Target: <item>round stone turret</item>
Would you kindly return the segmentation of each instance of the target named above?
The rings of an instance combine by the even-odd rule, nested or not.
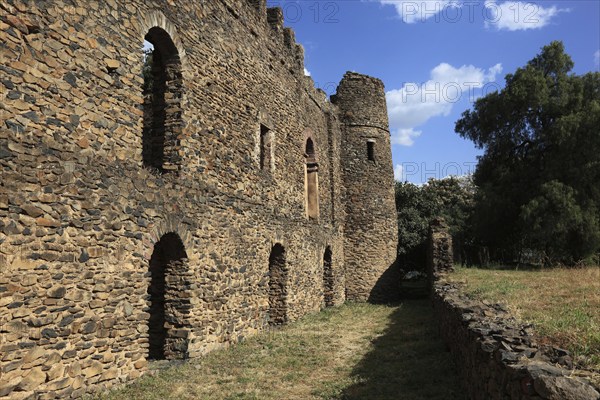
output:
[[[384,131],[389,131],[389,127],[384,87],[383,82],[379,79],[365,75],[352,72],[347,72],[344,76],[340,84],[337,89],[337,93],[332,96],[332,102],[340,108],[340,117],[344,123],[350,126],[363,126],[377,128]]]
[[[392,267],[396,258],[397,236],[397,222],[395,208],[394,183],[389,128],[384,86],[381,80],[364,75],[347,72],[331,101],[339,107],[342,127],[342,177],[346,191],[345,202],[346,215],[344,244],[346,279],[346,294],[348,300],[382,300],[397,290]]]

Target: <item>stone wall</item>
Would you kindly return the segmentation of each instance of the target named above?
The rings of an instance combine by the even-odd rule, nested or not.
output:
[[[600,388],[594,388],[587,379],[581,377],[586,373],[573,374],[571,358],[566,351],[538,345],[533,337],[531,327],[520,325],[502,306],[488,304],[470,299],[460,293],[460,287],[438,281],[434,287],[433,304],[439,319],[441,334],[447,343],[459,369],[463,383],[471,400],[527,400],[536,399],[559,400],[600,400]]]
[[[427,250],[427,261],[426,270],[430,283],[430,287],[441,276],[445,273],[453,271],[454,267],[452,239],[449,229],[443,218],[435,218],[430,224],[428,233]]]
[[[444,276],[451,271],[452,260],[450,236],[443,221],[436,220],[431,225],[429,241],[430,256],[428,265],[433,278],[432,301],[439,320],[440,332],[453,355],[469,398],[475,400],[530,400],[534,399],[557,400],[600,400],[599,388],[594,388],[588,380],[577,376],[584,376],[585,372],[573,373],[571,356],[564,350],[538,345],[533,337],[532,328],[518,323],[503,306],[472,299],[461,293],[460,285],[448,283]]]
[[[349,275],[344,232],[348,230],[345,203],[344,164],[353,161],[344,150],[350,132],[343,133],[338,110],[303,72],[303,51],[289,28],[284,28],[281,9],[266,9],[265,0],[223,0],[204,2],[169,0],[112,0],[93,2],[78,0],[0,0],[0,302],[0,398],[70,398],[125,382],[144,374],[149,358],[193,358],[266,329],[271,319],[269,261],[275,245],[285,250],[284,321],[293,321],[304,314],[344,302],[347,284],[354,289],[366,274]],[[389,176],[378,183],[390,186],[375,192],[365,205],[381,202],[375,213],[394,212],[389,140],[381,131],[380,155],[385,162],[377,169]],[[367,256],[353,251],[350,260],[365,259],[364,272],[375,266],[359,297],[365,297],[395,249],[393,238],[382,242]],[[306,138],[312,139],[318,172],[318,215],[308,218]],[[165,69],[153,71],[159,89],[143,92],[143,38],[152,42]],[[364,236],[381,232],[376,224],[359,229]]]

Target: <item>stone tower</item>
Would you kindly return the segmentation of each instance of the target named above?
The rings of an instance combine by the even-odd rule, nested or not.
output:
[[[386,288],[393,283],[388,271],[396,259],[397,233],[397,225],[389,126],[384,88],[381,80],[349,71],[344,76],[331,101],[339,107],[342,136],[342,179],[346,190],[345,203],[346,213],[344,247],[346,284],[346,296],[348,300],[378,300],[385,296]]]

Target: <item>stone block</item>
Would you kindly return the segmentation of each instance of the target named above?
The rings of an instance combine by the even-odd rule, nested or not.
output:
[[[64,298],[67,292],[66,287],[65,287],[61,285],[56,285],[47,290],[47,295],[48,297],[57,299]]]
[[[28,372],[24,374],[22,379],[18,386],[18,389],[24,391],[31,391],[37,389],[42,384],[46,381],[47,374],[38,367],[32,369]]]
[[[104,60],[107,68],[110,70],[116,69],[120,67],[120,62],[117,60],[109,58],[105,58]]]
[[[90,378],[101,374],[103,370],[103,367],[101,363],[97,361],[93,361],[88,367],[82,370],[83,375],[87,378]]]

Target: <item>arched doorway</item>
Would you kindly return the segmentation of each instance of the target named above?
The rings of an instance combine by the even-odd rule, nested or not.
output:
[[[144,84],[143,88],[144,106],[142,145],[142,156],[144,166],[158,173],[163,173],[176,171],[180,163],[179,154],[179,138],[182,128],[181,115],[182,83],[181,63],[178,50],[168,33],[159,27],[152,27],[145,37],[145,57],[143,71]]]
[[[323,261],[323,285],[324,301],[325,307],[330,307],[334,305],[334,279],[332,267],[332,252],[330,247],[328,246],[324,252]]]
[[[315,149],[315,145],[312,139],[308,138],[305,145],[306,171],[306,205],[307,215],[309,219],[318,219],[319,215],[318,186],[318,166]]]
[[[151,279],[148,291],[150,306],[148,324],[148,332],[149,342],[148,359],[154,360],[167,359],[180,359],[187,358],[189,326],[187,317],[190,310],[189,292],[190,276],[186,251],[182,241],[177,233],[166,233],[155,245],[149,264]]]
[[[281,244],[277,243],[272,247],[269,259],[269,308],[268,321],[269,325],[280,325],[287,323],[287,297],[288,271],[285,256],[285,249]]]

